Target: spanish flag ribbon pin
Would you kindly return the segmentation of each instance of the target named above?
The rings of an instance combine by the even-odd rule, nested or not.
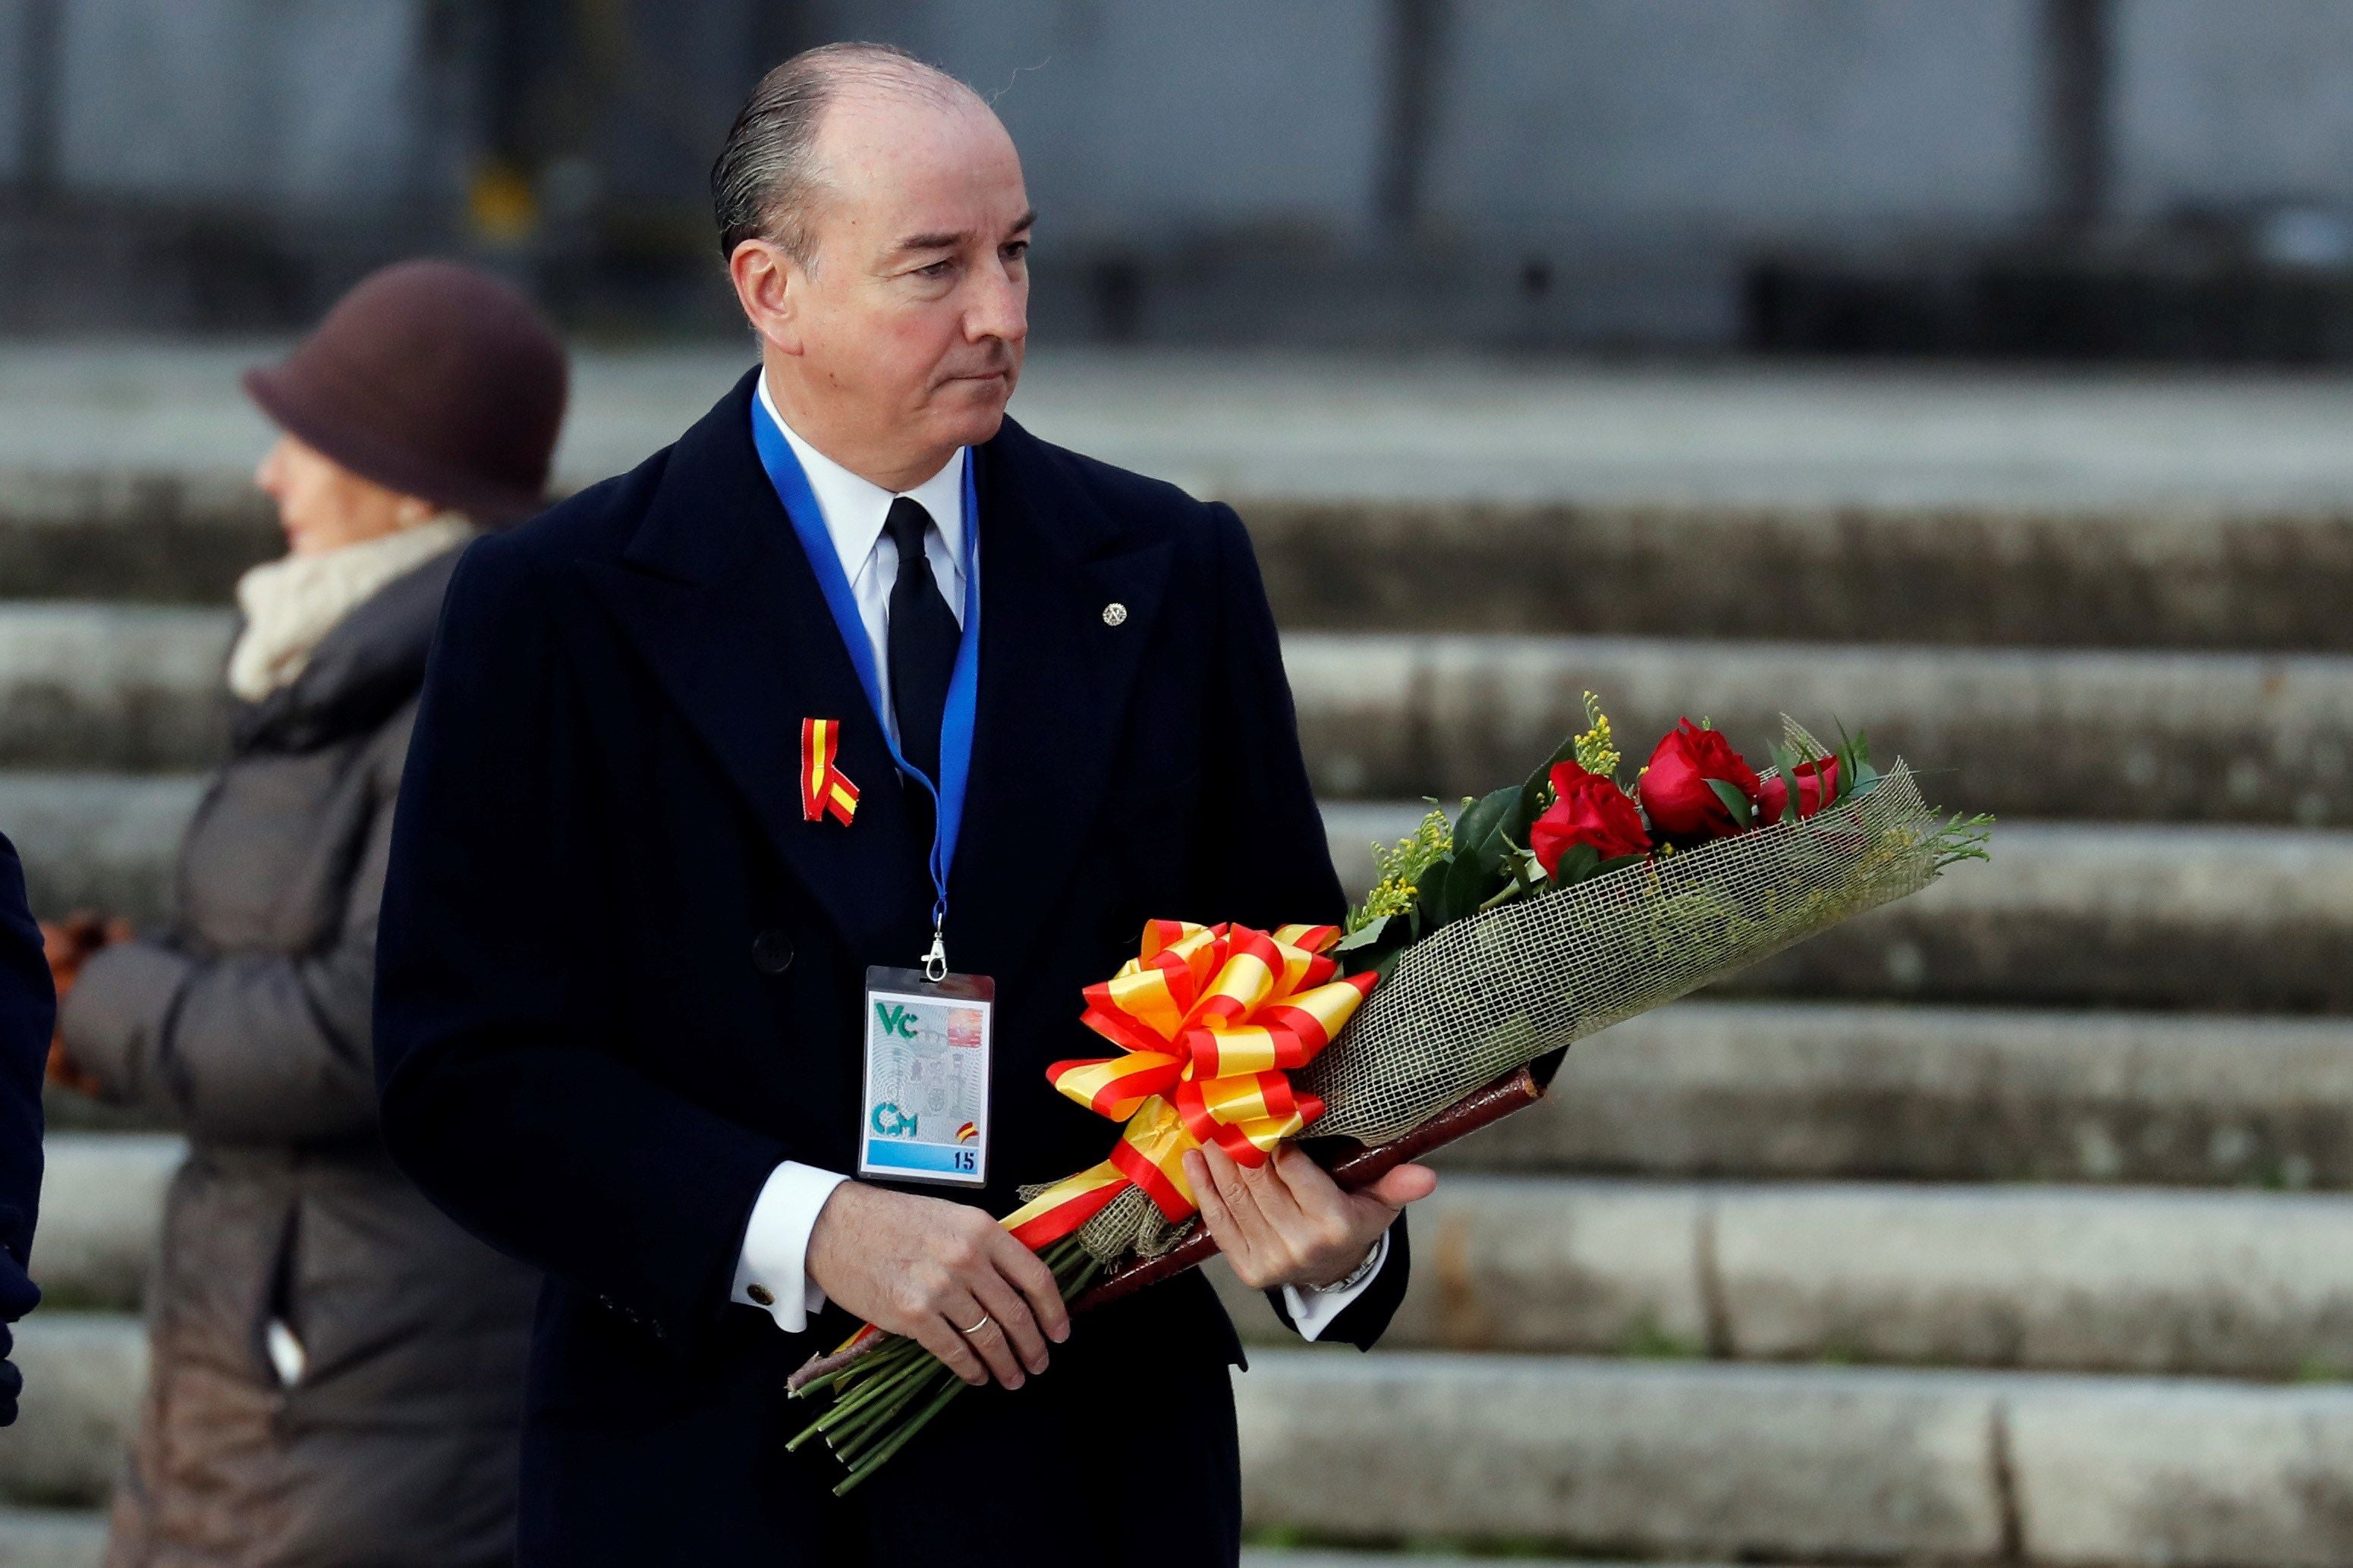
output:
[[[840,726],[839,721],[809,718],[803,721],[800,777],[804,820],[816,823],[829,814],[844,826],[851,824],[859,800],[859,791],[836,764]]]

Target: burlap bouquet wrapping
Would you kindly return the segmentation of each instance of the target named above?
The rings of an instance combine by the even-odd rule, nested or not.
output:
[[[1408,949],[1334,1043],[1294,1076],[1300,1089],[1325,1102],[1307,1137],[1345,1136],[1370,1144],[1398,1137],[1500,1076],[1623,1020],[1671,1002],[1864,911],[1919,890],[1936,876],[1945,852],[1944,820],[1926,805],[1907,767],[1899,760],[1868,789],[1804,820],[1779,823],[1623,868],[1558,890],[1523,900],[1448,926]],[[1149,1202],[1131,1192],[1097,1215],[1079,1234],[1090,1251],[1105,1262],[1166,1251],[1190,1226],[1167,1224]]]

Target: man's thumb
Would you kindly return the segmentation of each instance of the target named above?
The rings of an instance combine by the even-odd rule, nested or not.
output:
[[[1434,1190],[1438,1180],[1436,1173],[1427,1166],[1408,1163],[1392,1170],[1361,1191],[1391,1208],[1400,1208],[1427,1196]]]

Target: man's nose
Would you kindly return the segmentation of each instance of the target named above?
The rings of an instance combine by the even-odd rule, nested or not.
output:
[[[1003,265],[990,270],[976,284],[976,294],[966,312],[967,341],[979,342],[993,338],[1018,343],[1027,336],[1026,288]]]

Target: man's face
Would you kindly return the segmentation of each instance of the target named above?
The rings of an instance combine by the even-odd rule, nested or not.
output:
[[[1026,337],[1030,209],[1017,153],[1000,122],[978,103],[949,109],[894,95],[848,95],[829,109],[818,141],[826,185],[813,213],[813,263],[789,268],[790,287],[801,293],[794,316],[808,395],[825,405],[828,423],[849,442],[909,451],[942,451],[995,436],[1021,369]]]

